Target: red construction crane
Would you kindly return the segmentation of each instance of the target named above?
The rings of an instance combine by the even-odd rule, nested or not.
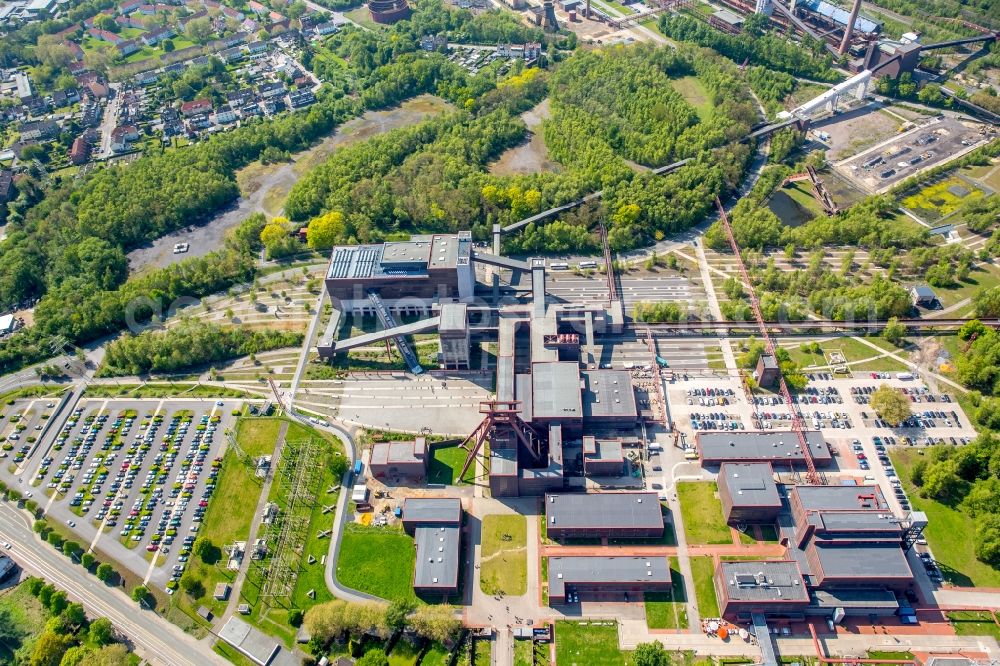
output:
[[[739,247],[735,239],[727,214],[718,197],[716,197],[716,204],[720,215],[720,219],[735,257],[749,296],[751,307],[760,332],[761,337],[765,345],[765,352],[776,358],[776,347],[769,333],[762,314],[755,289],[744,264]],[[805,426],[803,418],[797,404],[793,401],[785,379],[779,371],[778,378],[780,390],[791,415],[791,428],[798,438],[801,451],[807,467],[806,480],[811,484],[821,484],[822,482],[818,473],[804,432]]]

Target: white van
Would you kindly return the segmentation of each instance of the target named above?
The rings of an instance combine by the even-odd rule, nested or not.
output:
[[[901,372],[896,374],[896,378],[899,380],[908,381],[914,379],[914,374],[907,372]]]

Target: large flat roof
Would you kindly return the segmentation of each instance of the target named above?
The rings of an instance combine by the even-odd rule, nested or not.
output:
[[[583,416],[579,364],[575,362],[537,362],[532,364],[532,418],[565,419],[579,419]]]
[[[637,414],[636,402],[630,375],[627,371],[611,370],[579,371],[580,377],[583,381],[582,405],[584,418],[633,417]]]
[[[797,435],[791,431],[752,431],[748,432],[718,431],[718,432],[697,432],[696,441],[703,460],[707,462],[799,461],[804,459]],[[819,431],[804,431],[813,460],[820,465],[828,464],[832,458],[830,451]]]
[[[396,279],[426,276],[428,269],[457,268],[459,256],[467,251],[460,239],[454,235],[437,235],[433,236],[415,236],[407,241],[396,241],[379,244],[337,246],[332,249],[327,279],[342,280],[369,279]]]
[[[807,602],[809,598],[803,577],[796,562],[792,561],[721,561],[722,582],[729,600],[746,602],[767,601]]]
[[[380,442],[373,444],[371,453],[370,462],[373,465],[383,464],[381,465],[404,463],[421,463],[425,460],[422,455],[419,457],[415,454],[416,442],[411,441],[409,442]]]
[[[584,585],[589,583],[630,585],[638,583],[650,583],[669,584],[672,580],[666,557],[661,556],[639,557],[615,556],[605,557],[548,557],[548,567],[550,596],[561,598],[565,596],[565,586]]]
[[[462,507],[460,498],[411,498],[404,499],[402,515],[404,521],[416,523],[426,522],[439,524],[446,523],[460,524]]]
[[[550,494],[545,496],[546,524],[549,528],[576,529],[613,528],[663,528],[662,509],[655,492],[604,492],[602,493]]]
[[[262,666],[268,664],[280,648],[276,640],[266,635],[248,623],[237,617],[231,617],[219,631],[218,636],[254,662]]]
[[[763,462],[759,463],[722,463],[718,479],[719,485],[725,485],[735,506],[781,506],[781,501],[773,475],[773,469],[770,463]]]
[[[840,510],[876,510],[888,511],[888,506],[879,487],[875,485],[858,486],[854,485],[797,485],[792,487],[791,492],[797,496],[799,502],[806,511],[825,510],[829,511]]]
[[[900,543],[872,542],[853,544],[815,542],[809,547],[814,551],[820,565],[824,577],[843,578],[872,579],[896,578],[905,579],[912,578],[913,574]],[[819,571],[811,573],[819,575]]]
[[[414,536],[416,547],[416,561],[414,577],[414,588],[439,588],[449,589],[457,587],[460,555],[460,527],[456,525],[420,527],[415,530]]]

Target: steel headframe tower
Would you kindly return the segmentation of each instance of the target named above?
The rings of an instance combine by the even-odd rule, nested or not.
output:
[[[747,288],[752,310],[765,346],[766,352],[776,358],[776,348],[764,321],[755,289],[747,271],[725,210],[717,195],[716,204],[720,215],[720,219],[735,257],[744,282]],[[778,376],[780,390],[791,415],[791,429],[796,434],[807,468],[806,478],[810,484],[818,485],[822,483],[816,468],[804,431],[804,421],[798,406],[792,399],[786,382],[779,370]]]
[[[480,413],[484,415],[484,419],[470,435],[459,446],[469,451],[459,477],[463,478],[486,441],[499,442],[505,440],[516,448],[518,441],[534,456],[536,461],[542,457],[541,442],[534,430],[520,418],[520,401],[495,400],[480,402]]]

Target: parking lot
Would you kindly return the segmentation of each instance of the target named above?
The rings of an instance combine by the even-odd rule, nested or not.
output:
[[[58,402],[58,398],[48,398],[16,400],[13,405],[5,405],[3,412],[4,416],[0,424],[0,437],[4,443],[0,447],[0,457],[6,464],[3,468],[19,471],[23,469],[43,432],[46,424]]]
[[[988,137],[980,133],[980,126],[947,117],[933,120],[834,165],[835,169],[868,192],[881,192],[903,180],[925,170],[954,159],[987,141]]]
[[[65,525],[79,536],[84,547],[99,548],[150,584],[162,587],[179,578],[209,502],[221,463],[225,430],[231,426],[237,401],[83,400],[70,411],[64,424],[12,473],[9,467],[3,472],[11,477],[22,469],[21,482],[36,487],[32,492],[51,520]]]

